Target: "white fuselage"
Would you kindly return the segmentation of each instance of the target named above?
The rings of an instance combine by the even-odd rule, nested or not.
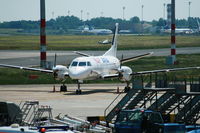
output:
[[[74,59],[69,67],[69,74],[70,78],[80,80],[88,80],[97,79],[104,76],[104,75],[108,75],[115,74],[117,73],[120,66],[120,62],[116,57],[110,56],[92,56],[88,57],[79,57]]]
[[[193,32],[193,30],[188,28],[176,28],[175,31],[175,33],[179,34],[183,33],[181,34],[192,34]],[[171,29],[165,29],[161,30],[161,32],[167,33],[171,33]]]

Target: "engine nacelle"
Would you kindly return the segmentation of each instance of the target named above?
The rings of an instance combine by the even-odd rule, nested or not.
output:
[[[65,75],[61,73],[58,73],[55,77],[56,80],[64,80],[65,79]]]
[[[57,66],[53,68],[53,74],[55,79],[58,80],[64,80],[65,78],[66,73],[68,73],[68,68],[66,66],[58,65]]]
[[[122,66],[120,70],[119,69],[120,74],[119,79],[122,81],[127,82],[125,81],[130,81],[132,77],[131,75],[132,73],[132,69],[131,68],[126,66]]]

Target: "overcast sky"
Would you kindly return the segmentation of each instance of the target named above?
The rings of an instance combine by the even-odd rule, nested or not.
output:
[[[129,19],[134,16],[137,16],[141,18],[141,8],[144,4],[143,12],[143,16],[144,20],[150,21],[154,19],[158,20],[160,18],[164,16],[164,3],[170,3],[172,0],[46,0],[46,19],[48,20],[52,18],[56,18],[58,16],[68,15],[68,11],[70,11],[70,15],[74,15],[80,18],[81,14],[81,10],[83,10],[83,20],[86,20],[88,16],[90,19],[94,17],[99,17],[102,15],[105,17],[122,18],[123,14],[123,7],[125,7],[125,19]],[[21,20],[40,20],[40,0],[0,0],[0,22],[8,21]],[[176,0],[176,18],[187,18],[189,14],[189,1],[191,1],[191,17],[200,17],[200,0]],[[167,16],[166,14],[165,12],[165,16]],[[86,14],[89,13],[89,15]]]

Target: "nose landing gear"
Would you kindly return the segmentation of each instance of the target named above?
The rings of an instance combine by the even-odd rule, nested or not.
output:
[[[76,94],[80,95],[82,92],[80,88],[80,82],[78,81],[77,80],[78,88],[76,91]]]

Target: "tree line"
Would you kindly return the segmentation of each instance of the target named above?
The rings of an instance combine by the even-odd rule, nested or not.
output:
[[[162,28],[165,28],[167,23],[162,17],[158,20],[154,20],[150,22],[145,21],[143,22],[138,18],[140,17],[135,16],[128,20],[116,19],[109,17],[103,17],[93,18],[89,20],[83,21],[78,18],[79,17],[73,16],[60,16],[55,19],[51,19],[46,22],[46,25],[47,29],[54,30],[61,30],[65,32],[66,32],[71,29],[77,29],[81,30],[82,29],[84,25],[88,25],[89,27],[93,27],[97,29],[99,28],[104,29],[109,29],[113,30],[114,28],[115,23],[119,23],[120,25],[120,29],[126,30],[130,30],[131,32],[138,33],[142,31],[146,32],[150,32],[150,28],[154,27],[157,31],[158,30]],[[0,23],[0,28],[10,28],[28,30],[35,30],[39,31],[40,25],[40,21],[20,20],[22,21],[16,21],[4,22]],[[190,28],[195,29],[198,27],[197,24],[197,19],[200,23],[200,18],[195,18],[191,17],[187,19],[177,19],[176,22],[176,27],[181,28]]]

